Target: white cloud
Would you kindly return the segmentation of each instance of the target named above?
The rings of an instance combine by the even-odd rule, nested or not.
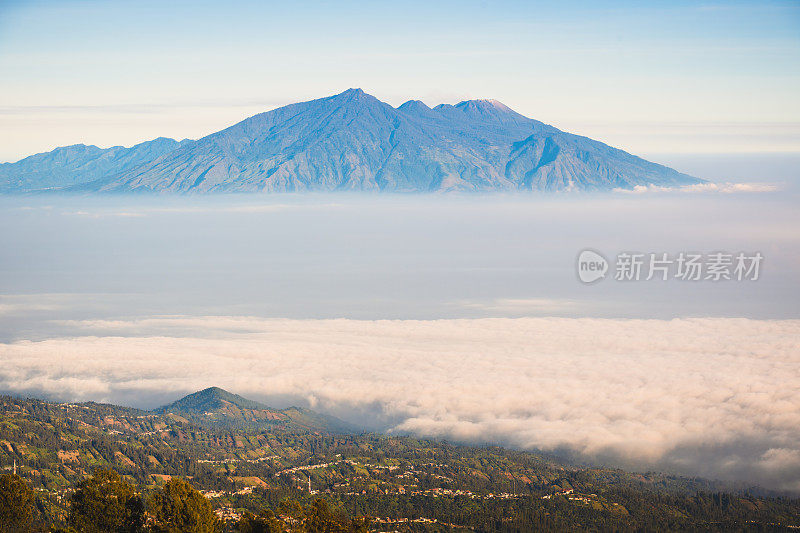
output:
[[[476,309],[486,311],[506,313],[516,313],[528,315],[535,313],[556,313],[569,311],[573,311],[581,305],[584,310],[588,304],[585,302],[579,302],[574,300],[564,299],[532,298],[496,298],[484,301],[478,300],[473,300],[453,302],[452,305],[470,309]]]
[[[688,192],[717,192],[726,193],[749,192],[773,192],[779,190],[778,185],[767,183],[732,183],[728,182],[714,183],[709,182],[682,187],[682,190]]]
[[[624,320],[540,318],[412,321],[292,320],[239,317],[156,317],[139,320],[63,322],[73,337],[0,344],[0,389],[21,393],[131,403],[133,398],[162,401],[214,384],[257,399],[302,398],[315,407],[338,413],[361,413],[386,422],[393,430],[477,442],[497,442],[524,448],[558,449],[632,468],[660,468],[689,474],[745,480],[776,488],[800,490],[800,320],[779,321],[735,319]]]
[[[23,294],[13,295],[0,295],[0,316],[9,315],[17,315],[30,312],[45,311],[54,311],[64,308],[85,296],[73,294],[55,293],[43,294],[27,295]]]
[[[757,182],[751,183],[709,182],[677,187],[667,187],[652,185],[637,185],[630,189],[614,189],[614,192],[628,194],[662,193],[669,192],[696,193],[698,192],[713,193],[754,193],[773,192],[779,190],[778,186],[774,184]]]

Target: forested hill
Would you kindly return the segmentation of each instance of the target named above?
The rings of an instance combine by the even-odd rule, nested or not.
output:
[[[169,412],[152,412],[100,404],[62,404],[0,396],[0,466],[7,472],[0,477],[0,515],[5,529],[43,531],[52,526],[86,532],[86,511],[119,507],[86,506],[88,496],[99,497],[116,486],[110,505],[123,496],[131,503],[122,515],[128,525],[108,529],[116,531],[149,530],[169,522],[165,498],[189,498],[208,525],[205,506],[219,518],[219,529],[183,525],[181,531],[284,531],[291,526],[300,531],[312,531],[314,520],[335,520],[339,531],[676,531],[784,530],[800,524],[800,500],[771,496],[756,490],[731,492],[712,482],[654,473],[630,473],[615,469],[576,467],[539,454],[494,448],[457,446],[441,442],[368,434],[344,435],[283,424],[247,425],[200,424]],[[262,408],[217,391],[218,407],[236,403],[245,408]],[[29,502],[28,513],[19,514],[14,502]],[[195,408],[215,407],[200,400]],[[349,518],[371,516],[367,523]],[[115,519],[110,510],[102,519]]]
[[[346,433],[359,432],[359,429],[337,418],[298,407],[292,407],[284,409],[275,409],[260,403],[229,392],[218,387],[211,387],[188,395],[170,404],[157,409],[153,412],[165,415],[170,415],[201,426],[263,428],[279,427],[301,431],[318,431],[332,433]]]
[[[241,409],[256,410],[271,410],[268,406],[232,393],[218,387],[209,387],[209,388],[190,394],[181,398],[170,404],[157,409],[156,412],[192,412],[198,414],[233,407]]]

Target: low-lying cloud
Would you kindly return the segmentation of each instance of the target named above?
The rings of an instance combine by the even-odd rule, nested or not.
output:
[[[747,481],[776,489],[800,490],[800,320],[697,319],[641,320],[542,318],[411,321],[290,320],[237,317],[160,317],[137,320],[62,322],[72,336],[0,344],[0,390],[70,400],[97,400],[150,407],[213,384],[256,399],[295,401],[393,431],[472,442],[492,442],[523,448],[567,451],[580,457],[638,469],[663,469],[691,475]]]
[[[614,189],[616,193],[631,194],[658,193],[672,193],[676,192],[687,193],[761,193],[774,192],[779,190],[779,185],[759,182],[747,183],[715,182],[706,182],[697,184],[675,187],[666,187],[654,185],[637,185],[630,189]]]

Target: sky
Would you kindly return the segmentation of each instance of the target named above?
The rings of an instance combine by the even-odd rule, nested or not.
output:
[[[14,161],[26,155],[69,144],[126,145],[157,137],[198,138],[270,108],[358,87],[395,106],[409,99],[420,99],[430,105],[473,98],[496,98],[523,114],[643,155],[666,153],[800,152],[800,21],[800,2],[788,2],[557,2],[507,1],[382,2],[118,1],[0,1],[0,161]]]

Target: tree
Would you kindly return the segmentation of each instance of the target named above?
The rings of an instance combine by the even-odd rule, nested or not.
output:
[[[363,517],[350,519],[342,514],[333,511],[329,506],[326,500],[322,499],[316,499],[312,504],[304,509],[303,517],[303,521],[305,529],[308,533],[367,533],[368,519]]]
[[[285,523],[279,519],[275,517],[274,513],[270,510],[264,510],[256,516],[249,512],[245,512],[238,523],[238,529],[239,533],[283,533],[287,528]]]
[[[88,533],[134,533],[142,530],[144,522],[144,505],[142,500],[134,491],[133,486],[123,480],[117,472],[112,469],[98,469],[93,476],[82,482],[71,498],[71,505],[68,524],[77,531]]]
[[[215,514],[209,501],[186,481],[179,478],[173,478],[164,485],[161,490],[153,494],[150,500],[150,507],[153,517],[153,529],[160,533],[217,533],[222,531],[222,524]]]
[[[0,475],[0,532],[24,531],[30,524],[32,519],[34,496],[33,492],[22,478],[15,474]]]

